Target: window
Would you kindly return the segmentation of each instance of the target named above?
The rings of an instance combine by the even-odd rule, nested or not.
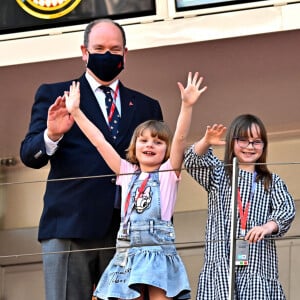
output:
[[[140,17],[144,16],[155,15],[156,9],[155,0],[113,0],[73,0],[69,1],[63,0],[0,0],[0,33],[2,34],[44,29],[62,27],[73,25],[85,24],[95,19],[108,17],[112,19],[120,19]]]
[[[263,0],[252,1],[228,0],[175,0],[176,10],[177,11],[182,11],[194,9],[207,8],[223,6],[231,5],[236,4],[242,4],[254,2],[259,2]]]

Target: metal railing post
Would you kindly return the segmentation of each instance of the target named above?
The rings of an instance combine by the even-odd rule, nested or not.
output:
[[[231,210],[232,210],[231,217],[231,223],[230,246],[230,251],[229,274],[229,300],[234,300],[235,282],[235,267],[236,245],[236,239],[237,217],[236,218],[237,211],[237,200],[238,178],[238,163],[236,157],[234,157],[233,160],[232,183],[232,187]]]

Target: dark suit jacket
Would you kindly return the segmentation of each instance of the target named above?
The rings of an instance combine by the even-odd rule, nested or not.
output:
[[[36,94],[33,106],[29,130],[21,145],[20,154],[22,162],[29,167],[38,169],[50,163],[50,170],[44,198],[44,206],[39,227],[39,240],[54,238],[67,238],[100,239],[104,236],[109,228],[114,208],[115,184],[115,177],[96,149],[83,134],[75,123],[63,137],[55,154],[51,156],[46,155],[43,135],[46,128],[48,108],[58,96],[68,90],[72,81],[41,85]],[[104,117],[95,97],[84,75],[79,78],[81,93],[81,109],[86,115],[102,132],[107,140],[112,143],[119,154],[124,158],[125,150],[128,146],[134,129],[142,122],[151,119],[163,120],[159,102],[136,91],[126,88],[120,82],[121,112],[120,130],[117,140],[113,142]],[[90,175],[95,178],[73,179],[77,177],[89,177]],[[61,180],[66,178],[74,178],[69,180]],[[97,175],[104,175],[99,179]]]

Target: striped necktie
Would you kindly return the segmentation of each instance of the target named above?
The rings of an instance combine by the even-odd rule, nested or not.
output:
[[[106,86],[100,86],[100,89],[104,92],[105,96],[105,100],[107,113],[109,126],[110,130],[114,140],[117,138],[118,130],[118,126],[120,118],[120,115],[118,111],[114,100],[112,96],[112,90],[110,87]]]

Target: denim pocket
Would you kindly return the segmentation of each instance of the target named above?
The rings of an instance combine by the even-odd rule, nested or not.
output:
[[[173,226],[166,226],[162,227],[155,227],[152,233],[153,237],[160,243],[174,243],[175,239],[175,232]]]

